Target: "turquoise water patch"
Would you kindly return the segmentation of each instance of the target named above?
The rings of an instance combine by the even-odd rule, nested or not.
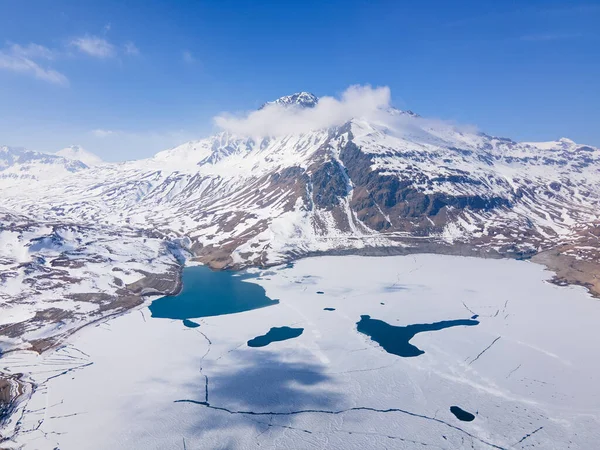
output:
[[[266,335],[258,336],[248,341],[247,344],[250,347],[261,347],[266,346],[273,342],[286,340],[298,337],[303,333],[304,328],[292,328],[286,326],[282,327],[272,327]]]
[[[357,330],[366,335],[376,342],[387,352],[402,357],[414,357],[423,354],[424,352],[409,342],[417,333],[442,330],[443,329],[458,326],[473,326],[479,324],[479,321],[467,319],[444,321],[428,324],[419,324],[404,326],[393,326],[381,320],[371,319],[369,315],[361,315],[361,319],[357,324]]]
[[[152,317],[183,320],[243,312],[278,304],[279,300],[273,300],[266,296],[264,288],[256,284],[242,281],[253,276],[247,274],[239,275],[235,272],[223,271],[214,271],[204,265],[185,268],[183,272],[183,287],[180,293],[175,296],[162,297],[152,302],[149,307]]]

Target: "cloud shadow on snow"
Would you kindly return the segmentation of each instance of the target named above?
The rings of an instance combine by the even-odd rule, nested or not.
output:
[[[230,411],[263,413],[267,412],[284,413],[302,410],[337,410],[349,406],[340,390],[335,387],[335,380],[324,372],[327,367],[309,360],[315,356],[307,352],[306,357],[307,362],[299,361],[296,353],[293,361],[287,360],[281,355],[268,350],[253,349],[235,352],[235,361],[228,359],[215,365],[212,361],[204,361],[203,371],[208,377],[208,402],[209,406],[185,402],[179,403],[183,414],[197,414],[199,419],[190,426],[189,433],[197,437],[211,431],[219,430],[236,429],[241,425],[254,427],[258,432],[265,431],[265,423],[272,423],[275,431],[282,422],[291,427],[301,415],[258,415],[230,413],[226,411],[212,408],[223,408]],[[200,374],[196,385],[183,387],[184,392],[197,391],[196,398],[179,399],[205,402],[205,378]],[[232,361],[236,365],[229,371]]]

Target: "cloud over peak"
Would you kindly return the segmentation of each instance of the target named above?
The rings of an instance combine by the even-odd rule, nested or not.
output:
[[[237,134],[253,136],[271,136],[306,132],[341,125],[351,119],[361,117],[373,119],[384,114],[390,107],[390,89],[386,87],[356,86],[348,87],[339,99],[332,97],[321,97],[314,108],[304,108],[274,104],[269,104],[260,110],[254,111],[242,116],[235,116],[227,114],[222,114],[214,118],[215,124],[224,130]]]

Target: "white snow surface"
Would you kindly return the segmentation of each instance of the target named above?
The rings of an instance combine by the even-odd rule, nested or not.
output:
[[[102,159],[96,155],[86,150],[82,147],[78,145],[72,145],[56,152],[56,155],[72,160],[81,161],[89,167],[95,166],[103,163]]]
[[[23,148],[17,147],[0,146],[0,186],[3,190],[13,187],[18,188],[25,185],[38,184],[37,182],[43,180],[51,183],[63,177],[89,168],[82,161],[69,159],[59,155],[30,151]]]
[[[22,404],[11,425],[18,430],[16,438],[3,446],[37,449],[221,448],[240,449],[269,448],[390,448],[491,449],[551,448],[592,449],[600,438],[600,360],[596,358],[599,335],[600,303],[579,287],[559,287],[546,282],[552,273],[530,262],[427,255],[393,257],[323,257],[300,260],[293,266],[254,272],[261,276],[247,281],[263,285],[269,298],[278,298],[281,304],[248,312],[197,320],[200,328],[187,328],[179,321],[151,318],[146,307],[84,329],[56,350],[40,355],[27,351],[5,355],[2,365],[11,373],[27,371],[38,386],[28,404]],[[364,314],[398,326],[468,318],[477,313],[480,324],[417,334],[410,342],[426,353],[406,359],[386,352],[378,344],[356,330],[356,324]],[[246,341],[280,325],[305,328],[300,337],[259,348],[248,348]],[[454,404],[476,415],[474,422],[460,422],[448,410]]]

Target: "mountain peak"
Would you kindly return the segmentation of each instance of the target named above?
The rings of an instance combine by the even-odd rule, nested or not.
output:
[[[55,153],[58,157],[59,156],[66,158],[70,160],[77,160],[82,162],[90,167],[96,165],[101,164],[103,161],[99,157],[92,153],[86,150],[82,147],[78,145],[72,145],[62,149]]]
[[[300,92],[285,96],[279,98],[274,101],[268,102],[262,105],[260,109],[264,108],[265,106],[274,104],[286,106],[298,106],[304,108],[310,108],[315,107],[318,102],[318,97],[311,93],[302,91],[304,92]]]

